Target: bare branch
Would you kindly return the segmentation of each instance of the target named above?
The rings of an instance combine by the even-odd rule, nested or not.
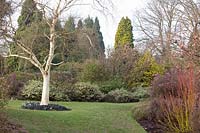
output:
[[[51,65],[56,66],[60,65],[64,63],[64,61],[63,61],[59,63],[51,63]]]

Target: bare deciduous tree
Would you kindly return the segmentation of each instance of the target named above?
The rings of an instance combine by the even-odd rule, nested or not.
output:
[[[190,59],[194,59],[195,57],[199,58],[200,56],[198,52],[200,49],[199,45],[200,43],[200,38],[199,34],[200,28],[200,8],[199,3],[193,0],[168,0],[170,1],[162,0],[153,0],[149,2],[147,7],[137,15],[137,22],[139,30],[141,31],[143,35],[141,40],[145,40],[147,44],[147,48],[151,48],[153,52],[155,52],[163,57],[164,62],[172,60],[174,56],[183,56],[183,52],[189,55]]]
[[[143,39],[147,40],[146,42],[149,44],[148,47],[158,54],[166,58],[170,59],[173,44],[176,36],[175,35],[177,32],[177,27],[179,23],[179,20],[181,17],[179,9],[180,7],[180,3],[176,0],[168,0],[170,1],[162,0],[153,0],[149,2],[147,7],[136,16],[139,30],[143,33]]]
[[[181,12],[183,17],[182,18],[181,24],[183,29],[184,29],[182,32],[184,36],[180,42],[178,42],[179,45],[189,59],[189,60],[199,64],[199,60],[200,54],[199,55],[200,45],[200,18],[200,7],[198,2],[191,0],[180,0],[180,2],[182,6],[182,12]]]

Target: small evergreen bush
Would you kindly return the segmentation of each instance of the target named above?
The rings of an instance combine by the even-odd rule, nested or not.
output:
[[[137,87],[132,89],[133,95],[137,98],[142,99],[151,97],[150,96],[150,91],[149,93],[150,89],[149,87]]]
[[[73,88],[69,89],[67,93],[69,97],[72,101],[84,101],[91,102],[100,101],[102,99],[103,95],[101,91],[100,91],[98,86],[96,85],[95,85],[88,83],[77,83]]]
[[[122,88],[123,89],[119,89],[111,91],[107,94],[104,96],[103,101],[106,102],[121,103],[136,102],[137,102],[140,100],[134,97],[133,93],[129,92],[126,90]]]
[[[125,87],[125,85],[123,81],[119,78],[115,78],[111,80],[109,80],[104,82],[99,85],[100,87],[100,91],[104,93],[105,94],[109,93],[111,91]]]
[[[22,94],[21,94],[24,99],[33,100],[39,100],[41,99],[42,91],[42,87],[43,85],[41,81],[32,80],[30,81],[29,81],[27,85],[26,85],[22,91]],[[49,96],[50,94],[50,100],[57,101],[69,101],[69,99],[64,90],[57,88],[55,88],[55,87],[51,85],[50,87],[50,91]]]

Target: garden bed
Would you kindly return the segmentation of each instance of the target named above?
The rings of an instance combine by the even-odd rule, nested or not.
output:
[[[154,122],[151,121],[147,119],[143,119],[136,121],[149,133],[164,133],[164,132],[161,127]]]
[[[63,106],[56,104],[41,105],[40,104],[39,102],[28,102],[26,103],[21,106],[23,109],[38,110],[53,111],[69,111],[72,109],[67,108],[64,106]]]

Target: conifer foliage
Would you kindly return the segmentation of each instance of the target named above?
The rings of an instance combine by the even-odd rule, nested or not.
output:
[[[74,32],[75,30],[75,22],[74,17],[70,16],[66,22],[65,24],[65,28],[66,32],[71,33],[69,32]]]
[[[1,8],[0,13],[0,37],[2,33],[3,35],[4,30],[6,29],[4,28],[6,24],[6,19],[5,19],[8,14],[12,13],[11,6],[11,5],[8,1],[4,0],[0,0],[0,10]]]
[[[105,45],[104,44],[102,32],[101,33],[100,28],[99,19],[97,17],[95,18],[94,27],[95,31],[97,32],[98,42],[103,53],[105,52]]]
[[[84,27],[87,28],[93,28],[94,23],[93,19],[89,16],[84,20]]]
[[[26,0],[23,4],[21,12],[21,14],[18,19],[19,30],[20,29],[25,27],[23,26],[31,26],[29,25],[33,22],[40,22],[42,19],[42,13],[37,9],[36,4],[34,0]]]
[[[116,48],[120,46],[128,45],[132,47],[134,47],[133,41],[134,41],[133,37],[133,33],[132,32],[133,28],[131,22],[131,20],[127,17],[122,17],[122,18],[119,23],[117,31],[115,37],[115,48]]]

